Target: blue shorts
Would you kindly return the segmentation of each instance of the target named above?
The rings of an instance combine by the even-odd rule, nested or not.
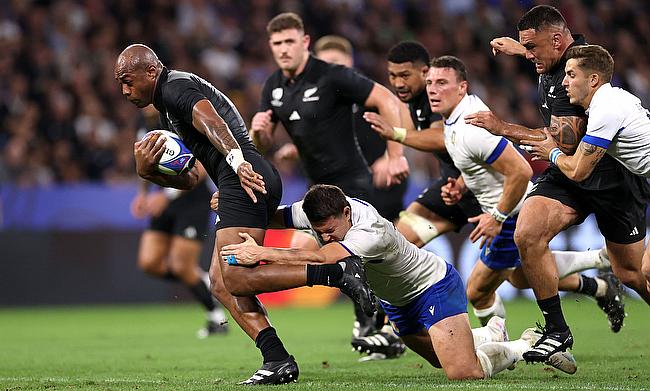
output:
[[[467,299],[463,282],[453,265],[447,264],[447,271],[444,278],[430,287],[405,306],[400,307],[392,305],[380,300],[380,304],[388,317],[395,332],[399,336],[419,333],[423,329],[427,330],[436,323],[448,317],[467,312]]]
[[[514,233],[516,225],[517,215],[510,217],[504,221],[501,232],[495,238],[489,247],[483,246],[479,258],[487,267],[493,270],[501,270],[513,268],[520,266],[520,258],[519,253],[514,241]]]

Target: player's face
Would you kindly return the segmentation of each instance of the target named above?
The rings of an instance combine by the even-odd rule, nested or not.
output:
[[[351,227],[351,214],[350,207],[346,206],[341,216],[331,216],[323,222],[317,223],[312,223],[312,227],[318,235],[323,243],[329,243],[342,241]]]
[[[143,108],[152,103],[153,93],[156,77],[155,67],[151,67],[152,69],[127,70],[119,67],[116,70],[116,78],[120,84],[122,94],[125,96],[128,101],[140,108]]]
[[[280,69],[284,71],[292,72],[298,69],[308,55],[309,37],[302,32],[296,29],[287,29],[279,32],[272,33],[269,40],[269,44],[275,61]]]
[[[317,53],[317,58],[326,62],[351,68],[353,65],[353,61],[352,57],[336,49],[329,49],[325,50],[322,50]]]
[[[589,84],[591,76],[586,73],[583,69],[579,67],[577,59],[569,59],[566,64],[565,69],[565,76],[562,83],[566,90],[571,104],[578,105],[587,108],[586,99],[588,98],[590,91]]]
[[[389,81],[399,99],[403,102],[409,102],[412,100],[425,89],[425,79],[428,69],[428,65],[417,65],[412,62],[398,63],[388,62],[388,71]]]
[[[526,48],[525,57],[534,63],[537,74],[543,74],[549,72],[552,67],[558,62],[561,57],[561,53],[556,49],[557,44],[556,40],[560,39],[558,35],[551,29],[542,29],[540,32],[533,29],[519,31],[519,42]]]
[[[455,70],[451,68],[445,68],[431,67],[427,73],[426,82],[426,89],[430,105],[432,112],[441,114],[443,117],[448,118],[454,109],[463,98],[467,91],[467,81],[459,81]]]

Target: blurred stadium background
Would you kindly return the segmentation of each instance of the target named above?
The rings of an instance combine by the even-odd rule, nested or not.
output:
[[[140,42],[151,46],[168,67],[191,71],[205,77],[232,99],[248,122],[258,108],[261,86],[275,68],[267,46],[265,24],[277,13],[288,10],[300,13],[313,40],[330,33],[348,37],[354,45],[356,66],[365,74],[386,84],[385,52],[399,40],[414,39],[423,42],[433,56],[454,54],[468,63],[471,91],[481,96],[494,111],[507,120],[532,126],[541,124],[536,107],[536,76],[531,65],[522,59],[491,55],[488,42],[499,35],[517,37],[516,22],[527,9],[541,2],[505,0],[344,0],[282,1],[260,0],[68,0],[52,1],[8,0],[0,3],[0,198],[0,302],[1,306],[182,300],[186,297],[185,289],[148,278],[135,267],[138,237],[147,222],[133,219],[128,207],[137,185],[131,146],[143,121],[141,113],[122,98],[112,70],[117,53],[129,43]],[[570,0],[547,2],[560,8],[574,33],[585,34],[589,42],[601,44],[612,52],[616,62],[615,84],[627,88],[641,98],[647,108],[650,103],[650,2],[629,0]],[[431,246],[467,273],[477,256],[477,247],[465,242],[463,233],[437,239]],[[561,235],[552,243],[559,250],[599,248],[603,242],[591,219],[584,224]],[[408,151],[412,172],[406,203],[410,202],[438,171],[429,155]],[[277,161],[285,186],[284,203],[299,199],[307,187],[297,165]],[[287,304],[322,302],[321,294],[285,293],[264,298],[270,303]],[[286,244],[286,237],[277,231],[268,238],[274,246]],[[208,240],[202,262],[208,264],[211,244]],[[509,297],[520,294],[504,286],[502,295]]]

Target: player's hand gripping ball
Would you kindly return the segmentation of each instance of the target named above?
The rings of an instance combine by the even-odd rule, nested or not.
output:
[[[164,151],[157,166],[158,171],[167,175],[180,175],[191,169],[194,166],[196,159],[188,148],[183,143],[179,136],[172,132],[165,130],[153,130],[146,133],[143,140],[155,133],[160,133],[165,139]]]

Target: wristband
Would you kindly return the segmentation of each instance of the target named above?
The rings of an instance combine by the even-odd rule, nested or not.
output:
[[[238,170],[238,169],[241,164],[245,162],[241,149],[231,149],[229,153],[226,156],[226,160],[227,162],[231,167],[236,174]]]
[[[497,222],[502,223],[508,218],[508,215],[501,212],[495,207],[491,209],[490,214]]]
[[[549,161],[553,163],[555,165],[560,155],[564,155],[562,151],[557,147],[551,150],[549,154]]]
[[[407,130],[405,128],[397,127],[393,127],[393,131],[394,131],[392,139],[400,143],[403,143],[406,137]]]

